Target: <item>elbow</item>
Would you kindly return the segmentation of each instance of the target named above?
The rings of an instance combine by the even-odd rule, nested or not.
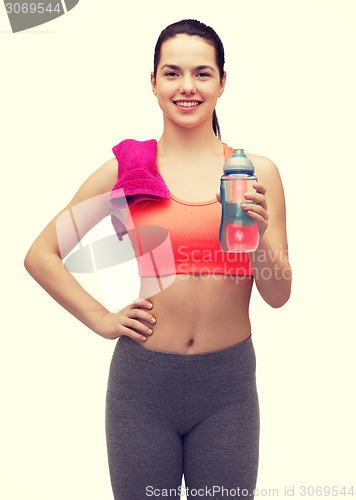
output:
[[[282,276],[280,276],[279,285],[270,298],[268,302],[270,306],[276,309],[281,307],[287,303],[290,298],[291,294],[292,282],[292,270],[289,264],[283,270]]]
[[[27,272],[32,275],[33,264],[33,260],[31,250],[31,248],[27,253],[24,260],[24,266]]]
[[[267,303],[273,308],[276,309],[280,308],[286,304],[290,298],[291,294],[291,282],[288,282],[286,287],[282,290],[279,291],[279,293],[276,293],[271,296],[264,298]]]
[[[280,308],[285,305],[288,301],[290,297],[290,293],[279,297],[274,297],[273,299],[267,300],[266,301],[272,308],[276,309]]]
[[[24,266],[27,272],[33,277],[34,277],[36,270],[38,267],[38,260],[36,254],[36,253],[31,247],[27,253],[24,259]]]
[[[288,279],[284,280],[284,282],[279,282],[279,285],[275,287],[269,287],[264,289],[262,294],[262,290],[260,290],[261,295],[265,302],[273,308],[276,309],[280,308],[286,304],[290,298],[291,294],[291,290],[292,280],[290,275]]]

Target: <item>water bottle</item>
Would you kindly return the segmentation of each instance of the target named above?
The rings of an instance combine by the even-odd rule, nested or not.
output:
[[[252,184],[258,180],[254,173],[254,166],[244,153],[244,149],[235,149],[233,154],[226,162],[224,166],[224,174],[220,180],[220,194],[222,206],[222,214],[219,235],[219,240],[221,249],[226,252],[252,252],[257,249],[259,242],[259,232],[257,223],[247,214],[246,210],[241,208],[241,204],[254,203],[244,198],[244,194],[249,191],[254,191]]]

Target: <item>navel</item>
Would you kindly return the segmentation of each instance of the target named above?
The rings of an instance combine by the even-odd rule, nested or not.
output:
[[[187,345],[188,347],[192,347],[194,343],[194,338],[190,338],[192,339],[189,339]]]

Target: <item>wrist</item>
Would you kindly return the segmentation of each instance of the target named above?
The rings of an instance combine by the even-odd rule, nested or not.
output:
[[[104,337],[109,333],[108,330],[109,330],[108,319],[113,313],[105,309],[102,311],[98,312],[92,316],[87,324],[87,325],[92,331],[100,336]]]

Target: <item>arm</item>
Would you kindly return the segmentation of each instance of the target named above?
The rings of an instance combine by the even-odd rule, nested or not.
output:
[[[62,260],[87,232],[111,212],[109,201],[109,194],[117,178],[117,159],[112,159],[105,163],[85,181],[68,205],[50,222],[33,243],[25,258],[24,264],[26,269],[37,282],[62,306],[78,319],[92,330],[105,338],[116,338],[123,333],[137,340],[142,340],[142,336],[132,330],[134,328],[142,332],[148,333],[148,327],[132,318],[136,317],[148,321],[152,316],[136,307],[149,307],[149,301],[140,299],[118,313],[111,313],[101,304],[83,289],[67,269],[63,266]],[[81,216],[80,236],[74,237],[73,225],[74,221],[73,208],[86,200],[92,200],[94,210],[85,211]],[[57,234],[57,220],[67,212],[71,217],[71,224],[61,224],[61,245],[59,245]]]
[[[260,231],[260,242],[256,251],[250,254],[251,265],[254,273],[257,288],[263,299],[274,308],[280,307],[288,301],[291,291],[292,273],[288,258],[288,246],[286,230],[286,214],[284,192],[278,169],[272,161],[262,157],[253,158],[259,182],[254,185],[257,192],[245,197],[251,201],[255,201],[256,205],[249,204],[244,207],[252,218],[258,223]]]

